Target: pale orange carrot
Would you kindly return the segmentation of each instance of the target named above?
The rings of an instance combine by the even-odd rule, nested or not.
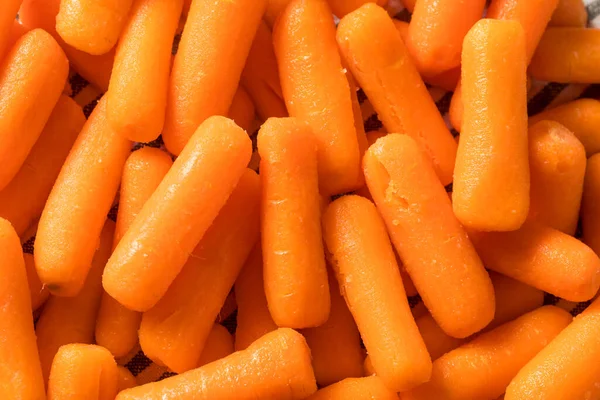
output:
[[[239,86],[234,96],[228,112],[228,117],[234,121],[239,126],[247,132],[252,133],[251,131],[252,125],[255,119],[255,109],[254,104],[247,91],[241,86]]]
[[[47,288],[43,286],[43,285],[36,273],[34,258],[32,254],[24,253],[23,256],[25,263],[27,278],[31,301],[32,310],[34,311],[44,304],[48,298],[50,294]]]
[[[581,0],[559,0],[557,6],[552,15],[549,26],[576,27],[584,27],[587,25],[588,15],[584,2]]]
[[[209,333],[206,339],[206,343],[202,352],[197,366],[200,367],[228,356],[234,352],[234,341],[232,336],[227,329],[222,324],[215,323]]]
[[[306,399],[308,400],[344,400],[348,399],[359,400],[377,399],[378,400],[398,400],[398,395],[393,391],[386,387],[382,379],[375,376],[362,378],[349,378],[320,390]]]
[[[135,376],[124,366],[118,366],[117,392],[123,391],[123,390],[131,388],[138,386]]]
[[[598,206],[600,199],[600,155],[594,155],[587,160],[587,166],[585,176],[582,202],[581,209],[582,235],[582,239],[596,254],[600,254],[600,211]]]

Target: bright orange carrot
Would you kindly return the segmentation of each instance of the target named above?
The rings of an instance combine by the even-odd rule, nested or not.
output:
[[[32,310],[34,311],[44,304],[48,298],[50,294],[47,288],[43,286],[38,276],[35,268],[35,264],[33,255],[24,252],[23,256],[25,263],[27,278],[31,301]]]
[[[227,329],[222,325],[215,323],[209,333],[206,339],[206,343],[202,352],[197,366],[200,367],[212,362],[228,356],[234,352],[234,341],[232,336]]]
[[[459,132],[462,130],[462,124],[464,109],[462,101],[462,84],[460,80],[454,90],[449,109],[449,116],[450,122],[453,128]]]
[[[11,38],[10,34],[16,18],[22,0],[4,0],[0,6],[0,59],[10,50],[11,44]]]
[[[367,354],[364,361],[363,366],[363,375],[366,377],[376,375],[376,373],[371,360],[370,356]]]
[[[173,39],[181,15],[183,0],[134,0],[131,11],[116,50],[114,66],[107,95],[107,115],[112,128],[129,140],[140,142],[148,142],[156,139],[162,131],[165,118]],[[128,1],[117,0],[124,3]]]
[[[237,88],[244,64],[252,43],[253,38],[265,9],[266,0],[196,0],[192,3],[172,69],[167,104],[165,125],[163,133],[165,144],[171,153],[179,155],[196,129],[204,120],[213,115],[226,115]]]
[[[264,19],[270,28],[272,28],[277,18],[281,13],[287,6],[292,0],[267,0],[267,4],[265,12]]]
[[[361,160],[369,145],[364,126],[364,121],[361,106],[358,97],[359,86],[351,73],[346,71],[346,76],[350,91],[350,96],[352,105],[355,131]],[[359,171],[361,184],[364,184],[364,176],[361,168]],[[347,69],[344,62],[342,59],[342,64],[346,70]]]
[[[494,300],[492,284],[476,252],[452,211],[450,199],[436,176],[432,166],[423,155],[415,141],[407,135],[389,134],[372,145],[364,158],[365,178],[379,211],[382,215],[396,249],[425,304],[445,332],[453,337],[464,338],[478,331],[491,321],[494,311]]]
[[[438,176],[443,184],[451,183],[457,144],[453,139],[411,60],[407,50],[389,15],[381,8],[373,4],[367,4],[343,18],[338,27],[337,39],[341,52],[354,76],[369,98],[388,132],[405,133],[415,138],[425,153],[431,158]]]
[[[454,338],[446,334],[438,325],[430,314],[427,314],[415,319],[417,326],[433,362],[441,356],[465,343],[465,339],[460,339]]]
[[[117,400],[201,400],[234,398],[239,400],[270,399],[290,400],[304,399],[316,391],[316,384],[311,366],[310,351],[302,335],[288,328],[282,328],[265,335],[251,345],[248,349],[234,353],[227,357],[194,370],[155,383],[151,383],[123,391],[117,396]]]
[[[587,166],[585,176],[581,210],[582,231],[583,230],[582,240],[596,252],[596,254],[600,254],[600,210],[598,206],[600,199],[600,155],[594,155],[587,160]]]
[[[135,376],[126,368],[123,366],[118,366],[117,392],[123,391],[123,390],[131,388],[138,386]]]
[[[465,105],[455,170],[452,203],[455,214],[464,226],[483,231],[506,231],[518,229],[527,217],[530,199],[527,129],[526,79],[525,48],[523,30],[518,22],[483,19],[474,25],[465,38],[462,62],[462,98]]]
[[[581,0],[559,0],[557,6],[552,16],[548,26],[577,27],[584,27],[587,25],[588,15],[584,2]]]
[[[530,126],[528,134],[529,140],[529,160],[531,180],[530,198],[531,202],[529,217],[570,235],[574,235],[577,227],[586,166],[586,155],[584,146],[571,132],[559,123],[551,121],[542,121]]]
[[[254,103],[245,89],[241,86],[239,86],[234,96],[228,112],[228,117],[234,121],[239,126],[247,132],[250,133],[255,117],[255,110]]]
[[[405,44],[408,40],[409,32],[409,23],[407,22],[396,19],[392,20],[396,28],[400,35],[402,40]]]
[[[103,279],[103,285],[108,294],[130,309],[138,311],[146,311],[154,306],[167,290],[233,190],[250,159],[251,153],[251,142],[246,133],[231,121],[223,117],[215,116],[208,119],[202,124],[153,194],[148,200],[116,248],[107,265]]]
[[[340,287],[350,311],[355,320],[377,375],[382,378],[386,385],[396,391],[404,391],[427,381],[430,375],[431,361],[410,311],[392,248],[384,224],[375,207],[371,202],[361,196],[344,196],[331,203],[324,215],[324,238],[331,256],[331,263],[335,271]]]
[[[237,309],[237,302],[235,294],[233,288],[229,293],[222,306],[216,319],[216,322],[224,321],[232,315]]]
[[[425,400],[441,398],[450,400],[469,399],[493,399],[501,395],[516,374],[530,360],[551,340],[572,321],[572,317],[565,311],[555,306],[546,306],[531,312],[515,320],[479,336],[470,342],[444,355],[433,363],[433,373],[430,381],[412,391],[401,394],[403,400]]]
[[[6,49],[5,54],[12,48],[21,37],[31,30],[31,29],[25,26],[20,22],[18,20],[14,19],[10,30],[8,40],[5,49]]]
[[[248,255],[259,238],[259,216],[260,182],[256,173],[246,169],[235,190],[187,262],[162,299],[150,310],[144,313],[139,332],[140,344],[146,355],[157,363],[165,365],[174,371],[180,373],[197,367],[200,357],[213,324]]]
[[[48,383],[48,400],[77,400],[81,399],[98,400],[113,400],[117,394],[119,374],[116,363],[110,352],[101,346],[86,344],[68,344],[61,347],[54,358]]]
[[[84,126],[65,162],[49,196],[40,219],[36,240],[35,255],[36,267],[41,280],[53,294],[60,296],[74,296],[82,288],[97,246],[97,241],[117,191],[123,166],[130,151],[131,143],[111,129],[106,118],[106,102],[102,99]]]
[[[382,379],[376,376],[361,378],[349,378],[320,390],[306,399],[311,400],[344,400],[348,399],[359,400],[367,400],[371,399],[386,400],[398,400],[398,395],[394,392],[386,387]]]
[[[81,108],[70,98],[63,95],[59,99],[42,132],[26,158],[20,170],[6,187],[0,191],[0,217],[9,220],[21,237],[32,226],[42,213],[44,206],[62,166],[70,150],[85,122],[85,117]]]
[[[374,3],[382,7],[386,5],[388,1],[386,0],[327,0],[331,9],[335,15],[341,19],[341,18],[364,5],[368,3]]]

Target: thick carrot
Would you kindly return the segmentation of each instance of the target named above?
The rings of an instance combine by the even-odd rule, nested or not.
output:
[[[359,8],[365,4],[370,3],[374,3],[379,6],[383,7],[387,4],[388,0],[327,0],[331,9],[335,15],[341,19],[341,18]]]
[[[0,58],[2,58],[5,53],[9,51],[10,47],[10,32],[18,12],[19,8],[21,4],[22,0],[4,0],[0,6]]]
[[[37,141],[32,148],[19,171],[7,186],[0,193],[0,217],[9,220],[21,237],[31,227],[40,216],[57,177],[66,158],[85,122],[85,117],[82,110],[75,101],[68,97],[63,95],[59,99]]]
[[[258,239],[259,231],[259,216],[260,182],[256,173],[250,170],[245,170],[237,186],[213,223],[192,254],[187,262],[162,299],[150,310],[144,313],[139,332],[140,344],[146,355],[156,362],[180,373],[197,367],[200,357],[213,324],[248,255]]]
[[[437,175],[443,184],[451,183],[457,145],[444,122],[410,58],[408,51],[388,14],[381,8],[373,4],[367,4],[343,18],[338,27],[337,39],[341,52],[354,76],[369,98],[388,132],[405,133],[413,137],[433,162]]]
[[[438,180],[432,167],[419,149],[416,141],[406,135],[389,134],[371,146],[364,159],[365,177],[374,200],[385,222],[392,241],[406,269],[428,309],[444,331],[452,337],[464,338],[478,331],[490,322],[494,313],[494,299],[492,285],[486,272],[469,239],[452,211],[450,200],[444,188]]]
[[[302,335],[289,328],[282,328],[264,335],[245,350],[239,351],[225,358],[194,370],[161,381],[144,385],[124,391],[117,396],[117,400],[199,400],[235,398],[240,400],[269,399],[289,400],[304,399],[316,391],[316,384],[311,366],[310,351]]]
[[[53,294],[60,296],[75,296],[82,288],[97,246],[98,238],[117,191],[123,166],[130,151],[131,143],[111,129],[106,118],[106,101],[102,99],[86,123],[71,150],[52,189],[41,216],[37,233],[35,251],[36,267],[41,280]]]
[[[402,394],[402,400],[419,400],[443,398],[448,400],[469,399],[493,399],[501,395],[515,375],[528,362],[569,324],[573,318],[565,311],[555,306],[545,306],[479,336],[470,342],[444,355],[433,363],[433,373],[430,381],[410,392]]]
[[[254,103],[245,89],[241,86],[239,86],[234,96],[228,112],[228,117],[233,120],[236,124],[249,133],[253,133],[249,130],[251,130],[255,117],[255,110]]]
[[[251,142],[246,133],[231,121],[223,117],[215,116],[208,119],[202,124],[153,194],[145,204],[132,224],[115,249],[107,265],[103,279],[103,285],[108,294],[127,307],[136,311],[146,311],[154,306],[165,293],[210,225],[229,196],[243,173],[251,155]]]
[[[162,131],[164,124],[171,62],[173,38],[178,25],[182,9],[183,0],[134,0],[131,11],[116,49],[115,60],[107,95],[107,115],[113,129],[131,141],[148,142],[156,139]]]
[[[574,27],[586,27],[588,20],[588,14],[584,2],[581,0],[559,0],[557,6],[552,15],[549,26]]]
[[[533,221],[528,221],[519,230],[510,232],[469,232],[470,238],[487,268],[505,275],[539,289],[571,301],[585,301],[591,299],[596,293],[600,286],[600,259],[590,248],[576,239],[555,229],[545,226]]]
[[[581,217],[583,234],[582,237],[583,242],[585,243],[598,254],[600,254],[600,210],[598,206],[600,199],[600,155],[594,155],[587,160],[587,166],[585,176],[581,210]]]
[[[465,37],[462,62],[462,97],[465,107],[454,175],[453,198],[453,208],[457,217],[464,226],[483,231],[506,231],[518,229],[526,219],[529,209],[530,196],[527,131],[526,78],[525,47],[523,31],[518,22],[483,19],[476,23]]]
[[[255,33],[265,9],[266,0],[196,0],[192,3],[172,69],[167,102],[166,118],[163,134],[165,144],[171,153],[179,155],[196,129],[204,120],[213,115],[226,115],[238,85],[239,79]]]
[[[44,383],[36,348],[34,327],[31,315],[32,307],[28,287],[26,269],[20,244],[19,238],[9,222],[0,217],[0,252],[2,256],[0,263],[0,273],[3,277],[0,281],[0,329],[2,336],[0,343],[0,398],[7,399],[39,400],[44,399]]]
[[[264,19],[270,28],[274,26],[276,19],[292,0],[267,0],[267,4],[264,16]]]
[[[45,303],[48,298],[50,294],[47,288],[48,287],[44,287],[38,276],[35,268],[35,264],[33,255],[24,252],[23,256],[25,263],[26,272],[31,302],[31,306],[33,311],[37,310],[41,306]]]
[[[212,362],[228,356],[234,352],[234,341],[232,336],[227,329],[223,325],[215,323],[209,333],[206,339],[206,343],[202,352],[197,366],[200,367]]]
[[[586,166],[586,155],[584,146],[571,132],[559,123],[551,121],[542,121],[530,126],[528,133],[529,141],[529,160],[531,180],[530,198],[531,202],[529,216],[542,223],[570,235],[574,235],[578,224]]]
[[[135,376],[124,366],[118,366],[117,392],[123,391],[123,390],[131,388],[138,386]]]
[[[74,343],[62,346],[58,351],[53,361],[48,384],[48,400],[77,400],[81,399],[96,400],[113,400],[117,394],[119,374],[116,362],[110,352],[103,347],[95,345]]]
[[[258,148],[261,159],[260,167],[262,186],[261,224],[265,291],[270,312],[276,325],[296,328],[318,327],[327,320],[330,308],[330,299],[321,233],[321,216],[317,166],[317,144],[312,131],[308,125],[294,118],[284,119],[270,119],[261,127],[258,137]]]
[[[362,378],[349,378],[320,390],[306,399],[308,400],[344,400],[348,399],[359,400],[367,400],[371,399],[384,400],[398,400],[398,395],[393,391],[387,388],[381,378],[374,376]]]
[[[411,314],[391,245],[384,224],[375,207],[369,200],[359,196],[344,196],[331,203],[324,215],[324,235],[341,291],[357,325],[377,375],[382,378],[386,385],[395,391],[404,391],[429,380],[431,368],[431,360]]]

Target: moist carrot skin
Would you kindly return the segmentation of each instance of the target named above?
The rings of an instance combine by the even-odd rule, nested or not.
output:
[[[553,13],[548,26],[557,27],[584,27],[587,25],[588,15],[584,2],[581,0],[559,0],[556,8]]]
[[[250,131],[255,118],[255,108],[252,100],[246,90],[241,86],[239,86],[234,96],[227,116],[234,121],[239,126],[247,132],[252,133]]]
[[[327,0],[330,7],[333,12],[337,17],[341,19],[346,15],[359,8],[365,4],[370,3],[374,3],[379,6],[383,7],[387,4],[388,0]]]
[[[128,308],[137,311],[146,311],[153,307],[165,293],[173,281],[233,190],[250,159],[251,153],[251,142],[247,134],[230,120],[223,117],[215,116],[206,120],[198,129],[186,147],[153,194],[144,205],[134,222],[116,247],[107,265],[103,279],[103,286],[107,293]],[[167,249],[171,243],[178,243],[178,246]]]
[[[25,262],[26,273],[30,295],[32,310],[35,311],[45,303],[48,298],[50,294],[47,288],[43,286],[42,282],[40,281],[35,268],[35,264],[33,255],[27,253],[23,253],[23,257]]]
[[[9,34],[14,22],[21,4],[22,0],[8,0],[3,2],[0,6],[0,58],[2,58],[4,54],[8,52],[10,48],[10,38]]]
[[[310,351],[302,335],[288,328],[281,328],[263,336],[245,350],[236,352],[227,357],[183,374],[123,391],[117,396],[116,400],[192,400],[236,398],[242,400],[269,398],[287,400],[304,399],[316,391],[316,385],[311,366]]]
[[[596,254],[600,254],[600,213],[597,206],[600,199],[600,155],[594,155],[588,159],[585,177],[581,210],[582,232],[583,230],[582,238],[583,242],[589,246]]]
[[[492,320],[494,313],[494,298],[492,284],[466,233],[452,212],[450,199],[415,141],[407,135],[389,134],[376,142],[366,153],[363,161],[366,180],[376,205],[385,222],[392,241],[409,275],[427,307],[443,330],[452,337],[464,338],[480,330]],[[454,266],[461,268],[448,268]]]
[[[198,366],[199,367],[228,356],[234,352],[234,341],[232,336],[222,324],[215,323],[212,328],[206,340],[206,344],[199,359]]]
[[[444,185],[451,183],[456,151],[456,143],[447,128],[420,76],[400,36],[387,12],[374,4],[366,4],[342,19],[337,29],[337,40],[339,48],[353,75],[365,92],[379,116],[388,132],[404,133],[413,137],[433,162],[437,175]]]
[[[372,399],[385,400],[398,400],[398,395],[386,387],[382,379],[375,376],[362,378],[349,378],[320,390],[308,398],[308,400],[341,400],[345,399],[364,400]]]

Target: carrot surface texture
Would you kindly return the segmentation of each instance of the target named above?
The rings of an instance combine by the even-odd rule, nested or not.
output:
[[[359,400],[368,400],[372,399],[383,400],[398,400],[398,395],[393,391],[386,387],[382,379],[373,375],[372,377],[356,378],[349,378],[337,383],[324,388],[318,391],[307,399],[310,400],[344,400],[348,399]]]
[[[600,211],[598,207],[600,200],[600,155],[591,156],[587,161],[587,166],[585,174],[583,194],[581,209],[582,209],[581,217],[582,227],[582,239],[596,254],[600,254]]]
[[[228,356],[234,352],[234,339],[225,326],[215,323],[209,333],[206,339],[206,343],[199,359],[198,367],[200,367]]]
[[[137,382],[135,377],[126,367],[122,366],[118,366],[117,393],[123,390],[135,387],[137,386]]]
[[[577,27],[585,27],[588,20],[588,14],[583,0],[559,0],[557,6],[552,16],[548,26]]]
[[[47,288],[43,285],[38,276],[35,268],[35,264],[33,254],[23,253],[23,256],[25,263],[27,278],[31,301],[31,306],[33,311],[37,310],[40,307],[46,302],[50,294]]]

